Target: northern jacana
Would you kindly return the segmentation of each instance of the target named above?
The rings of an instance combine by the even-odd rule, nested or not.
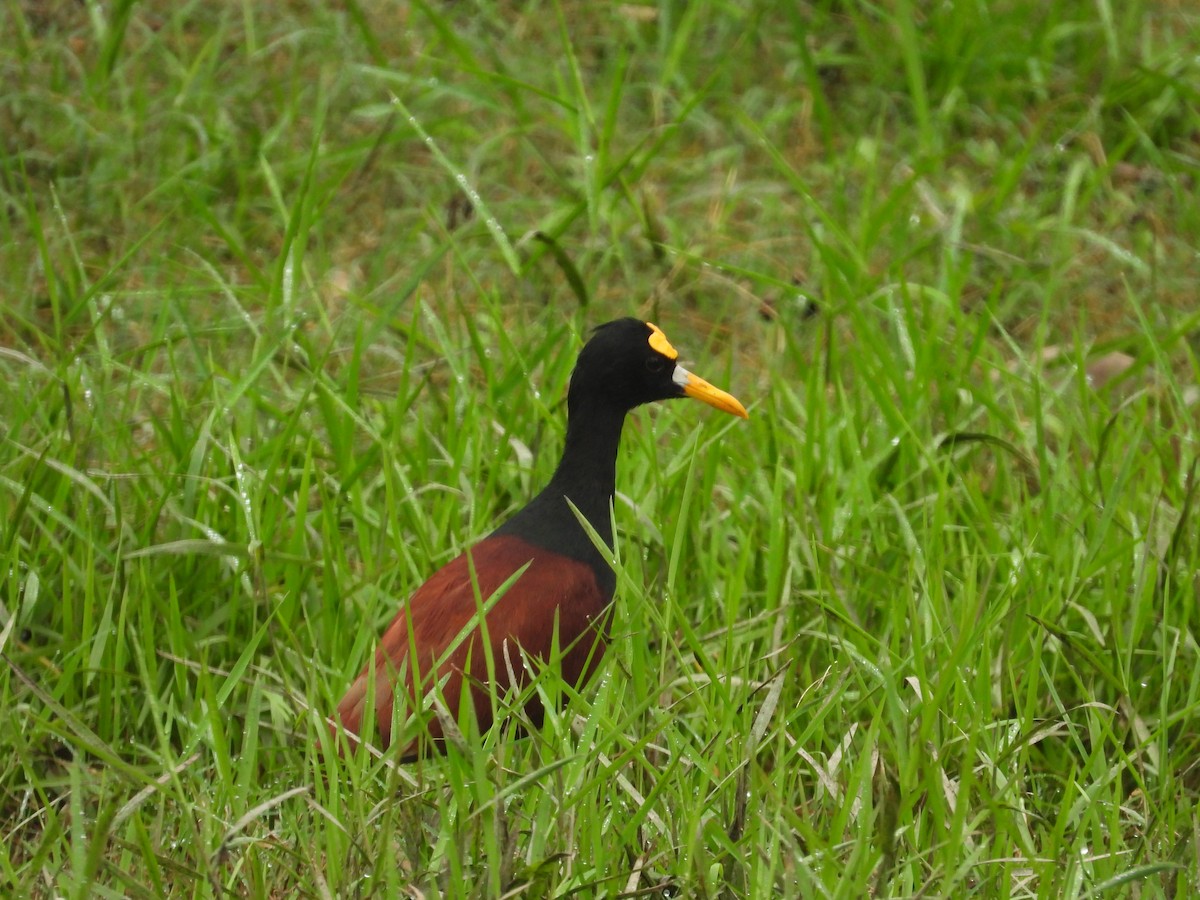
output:
[[[609,509],[614,495],[617,451],[626,412],[644,403],[689,396],[736,416],[748,417],[740,401],[679,366],[677,353],[657,326],[628,317],[599,326],[581,351],[569,383],[567,432],[561,460],[547,487],[503,525],[438,571],[416,591],[387,628],[373,658],[340,702],[335,719],[348,733],[361,737],[369,698],[373,698],[378,744],[386,748],[391,741],[394,710],[399,706],[403,716],[422,708],[422,698],[439,683],[444,709],[457,716],[466,690],[481,734],[492,725],[493,701],[525,687],[532,678],[530,667],[557,661],[564,681],[579,688],[592,676],[605,649],[616,574],[579,522],[572,504],[610,549],[613,541]],[[435,714],[399,754],[404,761],[445,747],[442,719]],[[541,725],[543,709],[536,695],[524,708],[533,724]],[[397,704],[394,688],[402,682],[404,695]]]

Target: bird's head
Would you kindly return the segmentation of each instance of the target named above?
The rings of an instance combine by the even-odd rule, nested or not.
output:
[[[689,397],[700,400],[718,409],[743,418],[749,418],[745,408],[737,399],[683,368],[678,361],[678,353],[656,325],[633,318],[623,318],[600,325],[582,350],[572,376],[569,392],[569,406],[590,402],[604,402],[628,410],[645,403],[674,398]]]

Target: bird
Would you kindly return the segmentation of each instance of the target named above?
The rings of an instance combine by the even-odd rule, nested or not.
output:
[[[437,571],[409,597],[384,632],[371,661],[347,690],[329,723],[341,754],[373,739],[363,732],[373,705],[374,746],[385,751],[392,742],[394,713],[401,711],[396,732],[406,735],[397,756],[402,763],[442,753],[455,728],[444,717],[473,711],[480,735],[493,725],[495,702],[527,687],[537,666],[558,665],[564,682],[580,689],[596,671],[607,646],[616,578],[612,565],[580,522],[580,515],[609,550],[614,546],[610,510],[614,495],[618,449],[625,415],[640,404],[690,397],[737,417],[749,418],[740,401],[681,366],[675,349],[656,325],[634,318],[622,318],[597,326],[580,352],[568,385],[566,436],[560,461],[546,487],[502,525]],[[541,728],[545,709],[535,691],[524,707],[527,721]],[[435,686],[440,690],[442,710],[421,701]],[[415,729],[402,727],[409,717],[424,712],[424,724]]]

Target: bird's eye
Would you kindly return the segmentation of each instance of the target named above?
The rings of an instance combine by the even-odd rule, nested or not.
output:
[[[657,374],[663,370],[665,361],[662,357],[656,355],[646,359],[646,367],[649,372]]]

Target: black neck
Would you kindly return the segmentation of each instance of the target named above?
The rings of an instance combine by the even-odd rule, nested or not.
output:
[[[610,507],[615,489],[616,460],[625,411],[605,403],[570,404],[566,437],[562,458],[548,485],[525,507],[495,532],[519,537],[536,545],[571,558],[586,562],[596,571],[598,581],[610,594],[615,581],[611,567],[597,551],[568,504],[568,498],[608,546],[613,546]]]

